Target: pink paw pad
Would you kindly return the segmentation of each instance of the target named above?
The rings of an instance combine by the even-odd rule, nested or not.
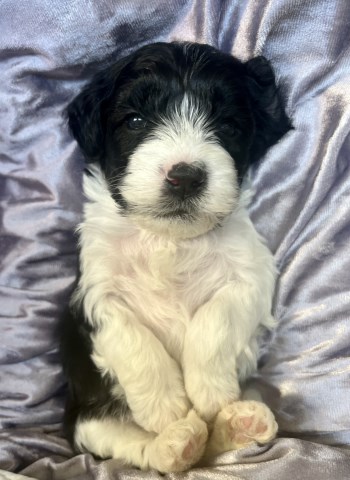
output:
[[[277,432],[277,424],[272,413],[265,404],[257,402],[237,402],[230,406],[230,415],[227,421],[227,433],[235,449],[236,448],[241,448],[255,442],[262,443],[266,443],[272,440],[275,436]]]
[[[231,450],[235,450],[243,448],[255,442],[262,444],[268,443],[275,438],[278,428],[273,414],[269,408],[263,403],[255,401],[237,401],[227,406],[217,415],[206,451],[208,457]]]

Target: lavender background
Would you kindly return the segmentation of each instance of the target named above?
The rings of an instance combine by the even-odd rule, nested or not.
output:
[[[61,430],[64,395],[64,381],[57,351],[58,319],[71,291],[77,265],[74,228],[80,218],[83,199],[81,191],[82,156],[68,133],[62,113],[67,104],[100,65],[106,55],[121,56],[148,42],[179,39],[209,43],[242,59],[262,54],[270,59],[276,71],[295,129],[273,148],[250,174],[255,193],[250,210],[252,219],[274,252],[281,271],[274,304],[279,326],[259,371],[252,381],[273,409],[281,428],[280,437],[270,446],[250,448],[221,455],[212,463],[168,478],[186,478],[289,479],[342,480],[350,477],[350,239],[350,10],[348,0],[242,0],[230,1],[208,0],[114,0],[22,0],[1,0],[0,7],[0,308],[0,478],[9,478],[12,471],[37,479],[96,479],[159,478],[156,472],[144,473],[122,466],[115,460],[97,462],[88,453],[74,458]]]

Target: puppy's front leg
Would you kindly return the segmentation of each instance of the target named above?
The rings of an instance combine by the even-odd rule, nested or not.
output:
[[[249,285],[236,285],[228,285],[219,290],[208,302],[198,309],[191,322],[186,335],[183,356],[183,366],[186,391],[195,408],[201,417],[207,421],[211,421],[221,409],[239,398],[240,394],[237,372],[237,359],[248,343],[257,325],[259,316],[264,313],[259,311],[256,290]]]
[[[94,340],[94,347],[93,360],[100,369],[118,380],[125,392],[127,402],[133,414],[134,420],[147,431],[162,432],[170,423],[186,416],[190,406],[187,396],[184,389],[182,373],[177,363],[168,354],[159,340],[144,326],[138,321],[128,309],[119,305],[114,305],[108,300],[109,305],[104,305],[103,312]]]

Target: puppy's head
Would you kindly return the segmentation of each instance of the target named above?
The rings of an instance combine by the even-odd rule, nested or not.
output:
[[[290,127],[279,97],[271,67],[266,59],[259,57],[244,63],[207,45],[187,43],[159,43],[145,46],[129,56],[101,71],[68,107],[69,127],[89,162],[98,162],[106,178],[111,194],[124,214],[143,227],[159,233],[167,233],[184,238],[196,236],[216,227],[237,205],[240,183],[249,165],[263,155]]]

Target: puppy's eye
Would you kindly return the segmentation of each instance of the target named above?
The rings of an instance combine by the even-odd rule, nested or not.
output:
[[[233,137],[237,136],[240,132],[239,131],[234,125],[230,124],[221,124],[218,131],[225,135]]]
[[[126,123],[128,128],[132,130],[139,130],[143,129],[147,126],[147,122],[145,119],[138,115],[133,115],[129,117],[128,116]]]

